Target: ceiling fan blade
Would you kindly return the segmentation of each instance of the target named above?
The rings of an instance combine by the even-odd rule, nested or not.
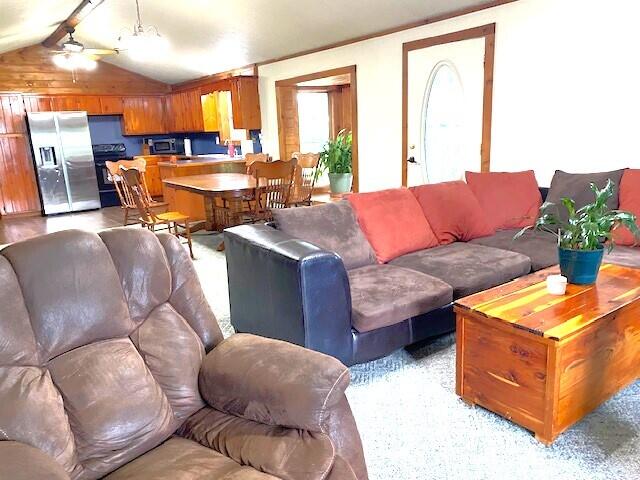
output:
[[[116,49],[108,49],[88,48],[83,49],[83,53],[90,55],[110,55],[117,54],[120,52]]]

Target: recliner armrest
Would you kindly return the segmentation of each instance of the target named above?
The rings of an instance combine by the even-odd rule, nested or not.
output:
[[[0,441],[0,478],[4,479],[19,480],[70,480],[69,476],[61,465],[53,458],[44,452],[26,444],[14,441]]]
[[[324,422],[326,415],[342,398],[350,379],[348,369],[335,358],[285,342],[246,334],[235,334],[225,340],[209,353],[202,364],[199,381],[201,395],[211,407],[229,414],[265,424],[304,429],[309,431],[324,432]]]
[[[287,341],[334,356],[346,364],[351,364],[353,360],[350,287],[344,264],[338,255],[301,240],[297,239],[267,225],[245,225],[224,230],[231,314],[231,323],[238,332],[251,333]]]

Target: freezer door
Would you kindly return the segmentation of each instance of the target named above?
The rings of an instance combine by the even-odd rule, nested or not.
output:
[[[63,148],[64,164],[72,212],[76,211],[100,208],[100,202],[90,135],[86,112],[57,112],[57,119],[60,142]]]
[[[58,135],[55,114],[50,112],[42,112],[38,113],[28,113],[28,121],[38,182],[42,200],[44,215],[68,212],[71,210],[65,178],[63,164],[63,154]]]

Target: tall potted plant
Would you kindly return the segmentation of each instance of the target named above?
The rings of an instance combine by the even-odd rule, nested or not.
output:
[[[318,166],[317,174],[328,171],[331,193],[346,193],[351,191],[352,183],[352,133],[341,130],[334,140],[328,140],[320,154],[320,160]]]
[[[627,227],[637,237],[640,233],[634,214],[618,210],[611,210],[607,205],[607,201],[613,194],[613,182],[609,179],[604,189],[599,189],[592,182],[590,186],[595,195],[595,201],[576,210],[575,201],[566,197],[561,200],[568,213],[568,221],[562,221],[558,215],[548,211],[556,206],[552,203],[546,202],[541,206],[539,217],[534,225],[526,227],[516,234],[514,239],[521,237],[529,228],[552,233],[558,237],[558,250],[561,273],[566,277],[569,283],[580,284],[594,284],[602,261],[605,245],[610,252],[614,247],[612,233],[615,228],[621,225]]]

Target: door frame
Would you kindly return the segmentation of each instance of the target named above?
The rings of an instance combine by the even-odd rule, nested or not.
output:
[[[495,52],[495,23],[481,26],[437,36],[412,41],[403,44],[402,75],[402,157],[401,161],[402,169],[402,185],[407,187],[407,162],[408,148],[407,144],[408,114],[408,55],[410,51],[417,50],[439,45],[477,38],[485,38],[484,75],[483,108],[482,121],[481,161],[481,172],[487,172],[490,168],[491,136],[493,91],[494,62]]]
[[[359,183],[358,154],[358,123],[357,100],[357,69],[355,64],[349,66],[341,67],[276,81],[275,83],[276,91],[276,101],[277,103],[278,87],[289,86],[295,86],[299,83],[330,77],[338,75],[349,74],[350,78],[352,123],[351,125],[352,137],[352,156],[353,192],[358,192]],[[284,132],[278,124],[278,131],[280,146],[284,141]]]

